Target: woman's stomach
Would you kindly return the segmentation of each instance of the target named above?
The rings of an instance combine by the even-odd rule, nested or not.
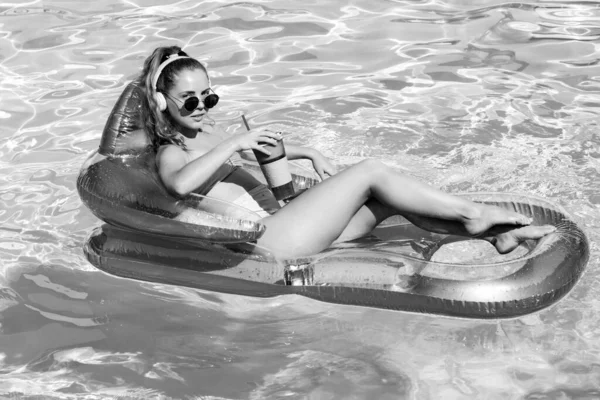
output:
[[[280,204],[275,198],[269,188],[249,173],[241,169],[237,169],[224,180],[216,184],[207,194],[208,197],[214,198],[228,202],[247,209],[258,214],[263,218],[274,213],[281,208]]]

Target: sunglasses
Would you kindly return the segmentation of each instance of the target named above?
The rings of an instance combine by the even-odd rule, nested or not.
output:
[[[213,92],[204,96],[202,100],[206,109],[210,109],[217,105],[219,98],[217,94]],[[198,106],[200,102],[200,98],[193,96],[186,99],[183,103],[183,108],[189,112],[194,111]],[[181,100],[176,99],[169,95],[166,95],[174,101],[179,102]],[[205,92],[212,91],[209,87]]]

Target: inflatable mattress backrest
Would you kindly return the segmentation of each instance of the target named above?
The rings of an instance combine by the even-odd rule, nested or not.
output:
[[[156,152],[143,128],[142,109],[144,94],[139,81],[133,81],[126,86],[111,112],[104,128],[98,150],[84,164],[77,179],[77,189],[81,199],[98,218],[112,225],[149,233],[221,242],[245,242],[254,240],[262,235],[266,227],[256,221],[258,216],[250,211],[234,205],[204,196],[191,194],[183,198],[176,197],[167,191],[158,174],[156,163]],[[186,216],[186,223],[180,218],[182,214]]]
[[[99,153],[106,156],[115,156],[127,154],[133,154],[142,152],[150,146],[150,140],[143,130],[142,111],[142,103],[145,95],[140,86],[141,84],[138,80],[134,80],[127,85],[112,110],[103,131],[99,149]]]
[[[154,214],[169,217],[177,216],[180,211],[175,197],[168,192],[158,177],[155,162],[155,151],[148,136],[143,129],[142,112],[142,104],[145,95],[138,80],[134,80],[126,86],[113,108],[104,127],[98,151],[103,158],[88,166],[80,176],[78,186],[83,198],[87,200],[92,195],[98,200],[92,201],[96,207],[88,204],[94,211],[99,210],[98,203],[100,199],[110,209],[120,205]],[[101,217],[106,218],[106,212]]]

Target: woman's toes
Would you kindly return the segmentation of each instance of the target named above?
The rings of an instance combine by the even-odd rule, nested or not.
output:
[[[519,225],[530,225],[532,221],[532,219],[520,214],[516,214],[518,215],[512,217],[511,220],[514,224]]]
[[[543,226],[528,226],[497,235],[489,241],[491,242],[500,254],[505,254],[511,252],[523,242],[527,240],[532,240],[539,239],[547,235],[556,231],[556,227],[549,225]]]

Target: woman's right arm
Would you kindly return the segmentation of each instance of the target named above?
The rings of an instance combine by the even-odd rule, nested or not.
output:
[[[160,178],[168,190],[181,196],[185,196],[200,187],[210,179],[217,171],[235,152],[249,149],[258,150],[266,154],[270,153],[257,143],[260,142],[269,142],[274,143],[277,138],[274,133],[262,130],[255,130],[234,136],[225,140],[206,153],[192,160],[183,148],[175,145],[167,145],[160,148],[157,155],[157,165]]]

